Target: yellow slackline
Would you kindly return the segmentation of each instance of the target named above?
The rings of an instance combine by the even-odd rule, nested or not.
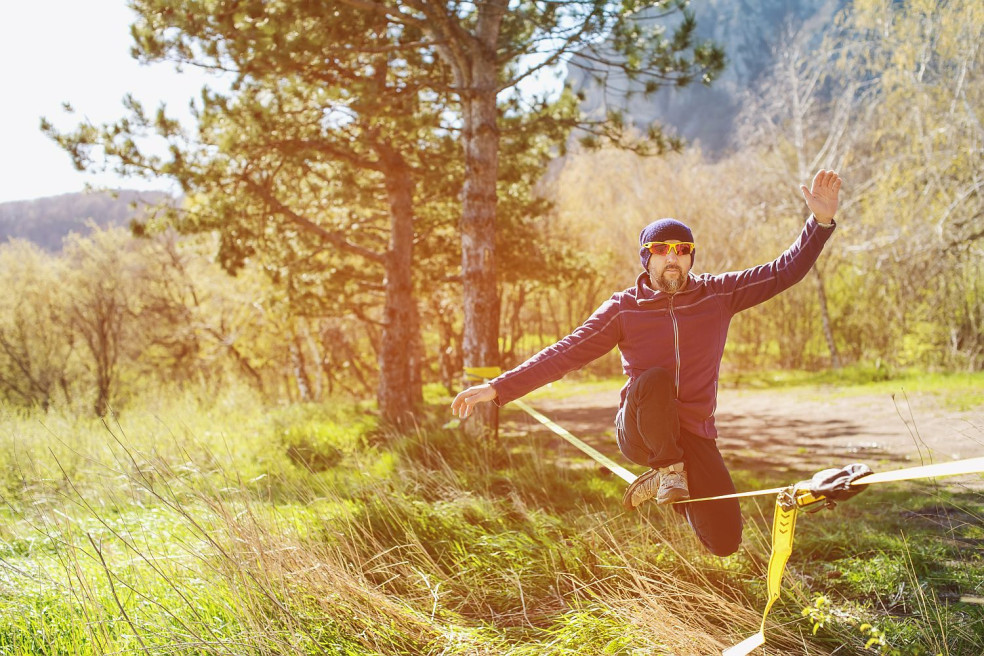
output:
[[[984,457],[974,458],[929,465],[908,468],[878,473],[874,473],[851,482],[852,487],[862,486],[872,484],[938,477],[945,477],[965,474],[984,473]]]
[[[556,433],[600,464],[630,484],[636,479],[636,475],[619,465],[609,458],[585,443],[525,403],[519,400],[511,402],[552,431]],[[466,367],[464,371],[468,378],[476,380],[490,380],[501,373],[501,369],[497,367]]]
[[[529,414],[551,430],[561,436],[597,462],[630,484],[636,480],[636,475],[616,463],[590,446],[583,442],[555,423],[523,402],[515,399],[512,403]]]
[[[552,431],[559,435],[600,464],[630,484],[637,478],[635,474],[622,467],[609,458],[585,443],[548,418],[520,400],[514,400],[512,403],[524,411]],[[467,377],[477,380],[490,380],[501,373],[501,369],[497,367],[466,367],[464,371]]]
[[[497,376],[502,373],[501,368],[493,366],[488,367],[465,367],[464,370],[466,377],[476,380],[483,380],[487,381]]]
[[[765,643],[765,631],[766,619],[773,605],[781,595],[781,584],[786,565],[792,552],[795,526],[799,509],[826,500],[823,496],[816,496],[807,489],[794,484],[790,486],[678,501],[678,504],[733,498],[767,495],[776,495],[776,501],[772,533],[772,545],[767,574],[768,597],[759,631],[740,643],[725,650],[721,656],[744,656]],[[870,474],[850,482],[851,487],[928,478],[984,473],[984,456],[944,463],[906,468],[887,472]],[[522,401],[516,400],[514,404],[552,431],[627,482],[631,484],[637,477]],[[502,372],[498,367],[472,367],[464,369],[469,378],[489,380]]]

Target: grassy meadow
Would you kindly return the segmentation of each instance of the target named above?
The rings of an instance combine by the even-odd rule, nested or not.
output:
[[[192,397],[159,398],[104,422],[0,407],[0,654],[472,654],[670,654],[683,656],[714,654],[757,631],[764,602],[772,500],[766,496],[741,502],[747,523],[742,551],[723,560],[704,553],[678,515],[652,505],[628,514],[620,505],[624,483],[573,453],[560,460],[544,441],[508,426],[515,410],[506,410],[499,440],[475,442],[444,425],[449,417],[444,391],[433,389],[427,418],[410,434],[398,435],[378,426],[370,407],[354,402],[269,407],[240,390],[205,405]],[[880,485],[830,511],[801,515],[782,596],[769,616],[765,654],[940,654],[963,656],[984,654],[984,498],[964,481]],[[734,472],[739,489],[787,484]]]

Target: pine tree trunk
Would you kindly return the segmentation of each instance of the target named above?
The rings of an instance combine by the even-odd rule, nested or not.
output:
[[[383,166],[390,209],[391,223],[390,238],[385,265],[385,293],[383,326],[378,360],[379,366],[378,405],[384,420],[399,427],[412,424],[415,399],[422,398],[421,379],[419,372],[413,372],[412,368],[419,365],[419,359],[414,357],[411,345],[418,341],[419,326],[415,316],[416,312],[412,276],[412,257],[414,233],[413,220],[413,184],[409,167],[399,154],[387,145],[380,145],[377,149]]]
[[[498,366],[499,301],[496,291],[495,232],[499,144],[497,100],[499,80],[499,45],[500,29],[509,4],[508,0],[485,0],[476,4],[477,18],[470,30],[458,24],[449,15],[435,12],[438,19],[431,26],[441,56],[451,68],[462,111],[462,141],[465,170],[460,230],[462,251],[463,321],[462,357],[464,368]],[[464,426],[470,436],[496,434],[498,426],[498,407],[490,403],[480,405]],[[464,385],[475,381],[464,380]]]
[[[461,225],[464,328],[462,349],[465,368],[499,366],[499,301],[496,290],[495,227],[499,137],[495,93],[478,93],[464,102],[464,141],[465,176]],[[498,407],[490,403],[481,405],[465,426],[471,436],[496,435],[498,427]],[[481,88],[495,88],[494,67],[482,72]]]

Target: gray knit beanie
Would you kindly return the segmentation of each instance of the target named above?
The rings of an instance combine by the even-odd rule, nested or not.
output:
[[[643,229],[639,236],[640,258],[644,270],[648,270],[648,264],[651,254],[648,249],[641,247],[644,243],[674,240],[684,242],[694,242],[693,236],[689,227],[673,218],[662,218],[651,223]],[[692,254],[692,263],[695,256],[696,248]]]

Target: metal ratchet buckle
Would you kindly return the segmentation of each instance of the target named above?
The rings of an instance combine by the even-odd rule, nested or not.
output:
[[[778,503],[786,512],[798,508],[810,513],[814,513],[826,508],[830,508],[835,505],[832,501],[821,495],[815,495],[805,486],[810,481],[804,481],[783,489],[778,496]]]

